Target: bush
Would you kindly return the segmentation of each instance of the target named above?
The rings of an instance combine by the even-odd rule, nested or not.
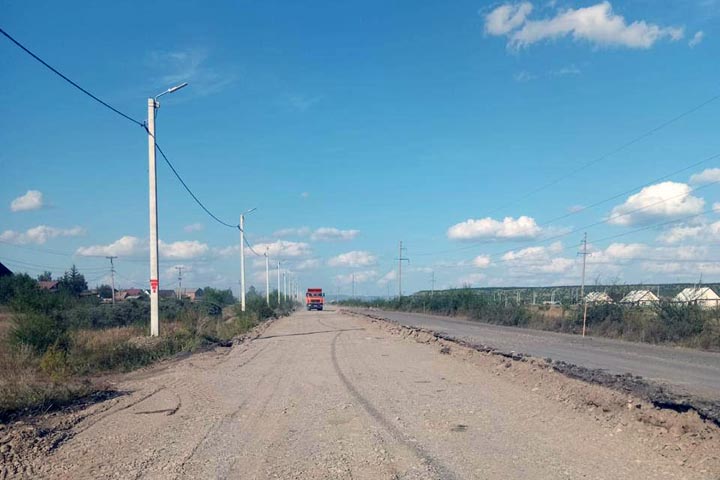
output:
[[[14,323],[10,330],[10,340],[15,346],[26,345],[34,349],[36,353],[42,354],[52,345],[61,345],[65,343],[66,339],[66,328],[57,316],[38,313],[25,313],[14,316]]]

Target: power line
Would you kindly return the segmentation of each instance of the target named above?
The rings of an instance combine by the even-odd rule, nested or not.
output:
[[[230,228],[239,228],[238,224],[232,224],[225,222],[220,219],[209,210],[198,198],[192,191],[184,181],[168,158],[159,145],[156,141],[156,148],[172,171],[176,177],[185,189],[191,196],[200,207],[213,219],[220,224]],[[145,127],[145,128],[147,132],[147,127]]]
[[[555,185],[561,181],[571,177],[583,170],[616,154],[654,134],[672,124],[688,116],[720,98],[720,94],[713,96],[672,118],[650,129],[615,148],[583,164],[579,167],[543,185],[528,192],[515,200],[489,212],[491,214],[503,210],[508,207],[516,204],[521,200],[523,200],[537,193]]]
[[[48,69],[86,95],[115,113],[139,126],[144,127],[145,124],[133,118],[102,100],[81,86],[53,67],[14,38],[2,28],[0,28],[0,32],[13,43],[29,55]]]

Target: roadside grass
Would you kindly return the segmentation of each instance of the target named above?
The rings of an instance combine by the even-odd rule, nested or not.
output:
[[[22,329],[22,321],[28,318],[21,315],[15,317],[15,322],[0,339],[0,422],[19,416],[57,408],[67,405],[98,390],[91,380],[91,376],[105,372],[126,372],[149,365],[159,360],[185,352],[192,352],[216,343],[227,341],[250,330],[261,322],[256,315],[246,312],[242,315],[226,318],[204,315],[196,311],[189,311],[179,315],[175,322],[162,322],[161,337],[149,338],[147,328],[135,326],[116,327],[103,329],[81,329],[64,332],[53,344],[42,350],[18,340],[29,336],[19,335],[18,329]],[[35,331],[36,324],[29,329]]]

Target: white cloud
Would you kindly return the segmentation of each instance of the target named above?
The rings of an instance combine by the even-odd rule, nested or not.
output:
[[[360,271],[348,274],[343,274],[335,276],[335,280],[337,284],[344,285],[348,285],[353,283],[353,278],[356,285],[374,280],[378,276],[378,272],[374,270],[367,270],[363,271]]]
[[[275,231],[273,234],[274,237],[304,237],[310,234],[312,230],[308,227],[304,226],[303,227],[293,228],[286,228]]]
[[[449,228],[447,232],[448,238],[455,240],[509,239],[531,239],[536,237],[541,233],[541,229],[532,217],[522,216],[515,219],[511,217],[507,217],[500,221],[487,217],[479,220],[469,219],[464,222],[459,223]]]
[[[648,49],[661,39],[676,41],[684,37],[684,30],[680,27],[664,27],[641,20],[627,23],[623,16],[615,14],[609,1],[605,1],[584,8],[560,10],[552,17],[539,20],[528,20],[531,7],[506,4],[498,7],[486,16],[485,30],[488,34],[499,36],[505,34],[508,38],[508,46],[515,49],[526,47],[537,42],[571,36],[575,41],[585,41],[595,46],[610,47],[624,47],[638,49]]]
[[[318,241],[347,241],[356,238],[360,232],[359,230],[342,230],[332,227],[322,227],[315,230],[311,235],[311,240]]]
[[[482,255],[475,257],[472,262],[473,265],[478,268],[486,268],[490,266],[491,261],[489,256],[485,255]]]
[[[260,243],[253,245],[253,249],[259,254],[263,254],[267,251],[271,257],[288,258],[306,257],[311,255],[312,251],[309,244],[302,242],[297,242],[282,240],[278,240],[274,242]],[[240,248],[236,246],[223,249],[221,253],[229,251],[233,252],[237,252]]]
[[[193,87],[186,92],[182,92],[184,96],[193,95],[206,96],[220,92],[237,81],[238,77],[235,73],[228,71],[222,71],[215,67],[208,65],[210,56],[209,51],[202,48],[193,48],[185,50],[169,51],[151,51],[147,58],[148,66],[161,75],[154,80],[160,88],[165,88],[169,85],[174,85],[184,82],[189,82]]]
[[[711,168],[705,170],[701,173],[695,174],[690,177],[690,183],[698,185],[701,184],[707,184],[716,182],[720,182],[720,168]]]
[[[318,259],[309,259],[298,262],[292,266],[293,270],[301,271],[314,270],[321,266],[321,261]]]
[[[667,244],[674,244],[686,242],[697,242],[720,241],[720,221],[711,223],[704,223],[697,225],[685,225],[675,226],[669,229],[659,236],[658,240]]]
[[[697,31],[692,38],[688,43],[688,45],[692,48],[693,48],[701,43],[704,39],[705,35],[703,31]]]
[[[632,195],[622,204],[614,207],[606,222],[611,224],[623,226],[646,223],[661,219],[672,218],[701,213],[706,202],[702,199],[691,195],[691,189],[687,184],[674,182],[664,182],[643,188],[639,193]]]
[[[538,76],[524,70],[513,75],[514,80],[521,83],[529,82],[530,81],[535,80],[539,77]]]
[[[136,237],[130,236],[124,236],[116,241],[107,245],[97,245],[86,247],[81,247],[77,249],[76,254],[82,256],[131,256],[145,252],[148,248],[147,244]]]
[[[328,260],[328,265],[332,267],[353,267],[353,268],[373,265],[377,262],[377,257],[369,252],[365,251],[350,251],[334,257]]]
[[[190,259],[200,257],[206,255],[210,249],[207,244],[196,241],[179,241],[167,243],[160,240],[159,245],[159,252],[162,257],[172,259]]]
[[[604,249],[596,251],[592,251],[588,262],[595,264],[616,264],[621,261],[631,260],[649,254],[651,250],[648,245],[640,243],[627,244],[621,243],[613,243]]]
[[[16,244],[45,244],[50,238],[65,237],[77,237],[85,234],[85,230],[80,227],[75,227],[68,229],[61,229],[44,225],[40,225],[35,227],[31,228],[24,232],[20,232],[9,230],[0,233],[0,240]]]
[[[485,16],[485,32],[491,35],[503,35],[508,33],[520,26],[525,22],[528,15],[532,12],[533,8],[532,4],[527,2],[516,4],[506,4],[498,7]]]
[[[12,200],[10,207],[11,211],[15,212],[36,210],[42,208],[44,205],[43,196],[42,192],[35,190],[28,190],[25,194]]]
[[[381,286],[385,286],[388,284],[395,281],[397,278],[397,271],[395,270],[390,270],[378,280],[377,284]]]
[[[530,247],[520,250],[507,252],[502,256],[502,260],[509,262],[516,261],[524,261],[549,260],[551,256],[559,253],[564,250],[561,242],[555,242],[548,246],[542,246]]]
[[[204,229],[204,225],[201,223],[194,223],[184,227],[183,230],[188,233],[196,232],[201,231]]]

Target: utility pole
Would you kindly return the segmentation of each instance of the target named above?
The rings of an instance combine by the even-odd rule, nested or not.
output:
[[[582,279],[580,292],[580,296],[582,300],[583,304],[583,319],[582,336],[585,337],[586,333],[587,306],[585,298],[584,290],[585,286],[586,262],[588,253],[587,252],[587,233],[585,233],[583,240],[583,251],[578,254],[583,256]]]
[[[244,262],[245,258],[244,251],[244,214],[240,214],[240,219],[239,227],[240,233],[240,254],[241,276],[241,290],[240,294],[241,300],[241,311],[244,312],[246,308],[245,295],[245,267]]]
[[[399,243],[398,272],[398,285],[399,297],[402,297],[402,261],[409,261],[409,259],[403,257],[403,251],[407,249],[402,247],[403,243],[401,240]]]
[[[283,297],[286,302],[287,300],[287,272],[284,270],[282,274],[283,278]]]
[[[163,92],[153,98],[148,98],[148,116],[146,128],[148,135],[148,153],[149,193],[149,212],[150,272],[150,311],[151,315],[150,330],[150,336],[159,336],[159,268],[158,259],[159,255],[158,234],[157,185],[156,156],[156,140],[155,123],[156,111],[159,106],[158,98],[166,94],[172,93],[188,85],[183,83]]]
[[[435,274],[434,272],[435,271],[431,272],[431,296],[434,295],[435,283]]]
[[[110,260],[111,270],[111,277],[112,299],[112,305],[115,305],[115,286],[114,275],[115,273],[113,260],[119,257],[115,256],[108,256],[104,257]]]
[[[158,236],[157,199],[156,156],[156,148],[155,125],[156,108],[159,106],[155,98],[148,98],[148,119],[147,123],[149,147],[148,151],[149,155],[149,210],[150,232],[150,311],[151,315],[150,336],[159,336],[159,268],[158,259],[159,255]]]
[[[266,301],[269,306],[270,303],[269,280],[269,247],[266,247],[265,257],[266,275]]]
[[[280,276],[280,261],[277,261],[277,297],[278,305],[280,302]]]
[[[178,290],[177,297],[179,301],[182,297],[182,271],[183,267],[181,266],[175,266],[176,270],[178,270]]]

